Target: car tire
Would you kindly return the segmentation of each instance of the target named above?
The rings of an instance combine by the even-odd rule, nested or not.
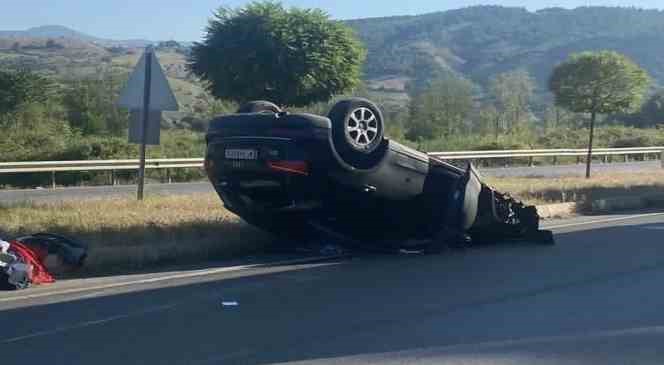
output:
[[[343,161],[357,169],[368,169],[374,166],[384,152],[384,126],[384,120],[381,110],[371,101],[361,98],[352,98],[339,101],[333,106],[328,114],[332,124],[332,139],[335,149]]]
[[[237,113],[258,113],[265,112],[276,113],[280,113],[281,109],[275,104],[271,102],[267,101],[251,101],[242,105],[237,111]]]

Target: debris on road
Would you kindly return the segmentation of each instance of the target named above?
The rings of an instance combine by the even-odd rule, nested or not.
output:
[[[330,244],[326,244],[319,251],[321,255],[326,256],[338,256],[346,254],[346,250],[342,247],[338,245]]]
[[[39,233],[33,235],[17,238],[8,242],[0,239],[0,289],[7,290],[23,289],[33,285],[47,284],[55,281],[54,275],[81,267],[87,257],[87,246],[79,243],[72,239],[53,234]]]
[[[424,252],[424,250],[420,250],[404,249],[400,249],[399,252],[400,254],[411,255],[416,255],[423,254]]]
[[[236,301],[222,301],[222,306],[225,307],[234,307],[239,306],[239,303]]]

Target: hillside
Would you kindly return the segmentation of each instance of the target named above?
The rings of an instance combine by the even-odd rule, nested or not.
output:
[[[89,78],[112,77],[121,79],[127,77],[136,64],[144,48],[132,48],[113,46],[104,47],[98,44],[75,38],[41,38],[17,36],[10,38],[0,38],[0,68],[20,68],[25,67],[51,77],[57,81],[63,82],[76,79]],[[180,111],[164,113],[164,119],[168,125],[177,124],[180,120],[195,114],[199,104],[206,105],[209,97],[200,82],[189,76],[185,68],[186,57],[181,47],[165,47],[157,46],[157,54],[180,105]],[[166,44],[175,42],[163,42]]]
[[[482,90],[490,78],[498,73],[520,68],[528,70],[536,78],[540,100],[551,98],[545,87],[552,68],[575,51],[611,49],[628,55],[648,71],[659,85],[664,85],[664,11],[631,8],[587,7],[572,9],[553,8],[532,12],[525,9],[494,6],[477,6],[415,16],[359,19],[348,21],[368,48],[365,76],[369,90],[384,102],[404,105],[407,100],[406,85],[414,79],[427,79],[443,73],[453,73],[469,78]],[[88,35],[60,26],[44,26],[21,31],[0,31],[0,67],[21,65],[68,77],[93,74],[98,67],[105,64],[121,65],[128,69],[134,56],[147,41],[141,40],[131,41],[107,40]],[[170,58],[169,75],[185,86],[182,95],[199,92],[200,88],[188,81],[184,68],[185,56],[179,54]],[[50,49],[44,46],[50,38],[59,46]],[[12,49],[18,42],[20,50]],[[179,53],[187,52],[180,48]]]
[[[0,38],[10,39],[15,38],[24,39],[28,38],[61,39],[69,39],[93,43],[97,45],[106,46],[142,47],[153,42],[142,39],[120,40],[115,40],[100,38],[77,31],[64,26],[56,25],[46,25],[17,31],[9,30],[0,30]]]
[[[585,7],[570,10],[555,8],[532,12],[519,8],[510,8],[494,6],[479,6],[416,16],[362,19],[348,21],[368,48],[368,59],[365,69],[366,76],[374,89],[401,91],[406,81],[415,78],[427,78],[436,71],[451,72],[464,75],[480,85],[485,85],[490,77],[498,73],[518,68],[525,68],[536,78],[540,92],[545,92],[546,82],[553,67],[571,53],[586,50],[610,49],[625,53],[650,72],[658,83],[664,83],[664,12],[655,10],[643,10],[631,8]]]

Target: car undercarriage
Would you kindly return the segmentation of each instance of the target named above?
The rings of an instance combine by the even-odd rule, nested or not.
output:
[[[207,136],[206,170],[212,183],[226,207],[249,223],[279,236],[300,239],[323,235],[348,244],[378,246],[388,248],[407,246],[414,242],[433,251],[446,247],[517,239],[546,244],[554,243],[550,232],[539,230],[539,218],[535,206],[528,206],[507,194],[499,192],[487,185],[471,163],[461,168],[418,151],[383,136],[384,122],[379,108],[368,100],[355,98],[337,103],[326,117],[310,114],[285,112],[267,101],[242,107],[238,113],[217,118],[212,121]]]

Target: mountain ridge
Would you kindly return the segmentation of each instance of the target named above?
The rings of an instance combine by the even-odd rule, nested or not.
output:
[[[60,38],[65,38],[78,40],[92,43],[103,46],[115,46],[138,47],[143,47],[149,44],[158,43],[153,41],[144,39],[130,39],[120,40],[101,38],[84,33],[62,25],[43,25],[29,28],[25,30],[0,30],[0,38],[51,38],[55,39]]]
[[[499,73],[517,69],[525,69],[535,77],[539,90],[544,92],[549,75],[556,64],[564,60],[572,53],[588,50],[612,49],[625,54],[647,69],[657,82],[664,84],[664,11],[617,7],[581,7],[573,9],[549,8],[533,12],[524,8],[496,6],[474,6],[464,8],[413,16],[357,19],[346,22],[353,28],[367,47],[368,54],[365,72],[368,79],[380,78],[390,74],[395,77],[424,78],[441,73],[453,73],[467,78],[481,86],[486,86],[491,77]]]
[[[626,54],[649,72],[657,83],[664,86],[664,11],[621,7],[608,7],[548,8],[532,11],[523,8],[483,5],[424,14],[354,19],[343,21],[353,28],[368,50],[364,72],[370,89],[404,93],[409,82],[451,74],[468,78],[483,91],[495,74],[516,69],[525,69],[535,78],[539,94],[546,94],[546,84],[552,69],[572,53],[588,50],[610,49]],[[152,42],[148,40],[112,40],[99,38],[62,26],[47,25],[22,31],[0,31],[0,37],[72,37],[105,47],[114,46],[140,47]]]

